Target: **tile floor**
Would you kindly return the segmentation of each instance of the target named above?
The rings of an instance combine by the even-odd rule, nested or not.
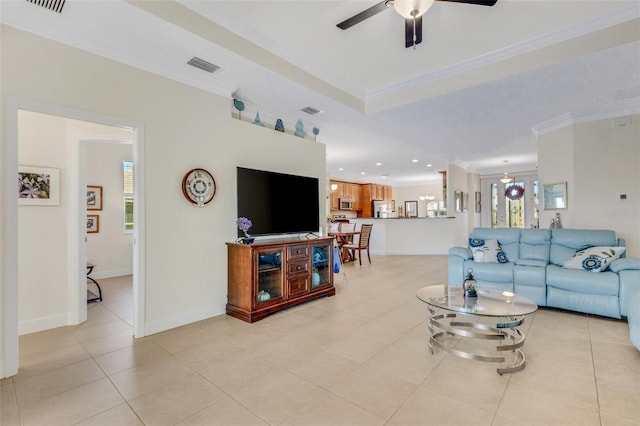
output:
[[[447,256],[373,256],[373,265],[345,265],[345,273],[336,276],[337,295],[305,304],[271,316],[251,325],[224,315],[140,339],[131,338],[132,296],[130,276],[102,280],[105,301],[88,305],[88,322],[20,337],[20,374],[1,381],[1,425],[451,425],[640,425],[640,353],[629,343],[627,322],[541,308],[527,320],[526,369],[513,374],[497,375],[494,364],[465,360],[438,351],[432,356],[427,347],[426,306],[415,298],[417,288],[445,282]]]

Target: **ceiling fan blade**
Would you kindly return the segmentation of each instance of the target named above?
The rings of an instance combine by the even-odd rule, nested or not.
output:
[[[439,1],[443,1],[454,2],[470,4],[476,5],[487,6],[492,6],[496,4],[497,0],[437,0]]]
[[[405,19],[405,47],[407,48],[418,44],[422,42],[422,16],[415,19],[415,29],[414,26],[414,19]]]
[[[344,21],[337,24],[337,27],[343,30],[347,29],[371,17],[388,8],[386,0],[379,3],[349,18]]]

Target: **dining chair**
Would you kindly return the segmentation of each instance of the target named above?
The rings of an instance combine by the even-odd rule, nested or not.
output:
[[[356,249],[358,252],[358,256],[359,264],[362,264],[361,260],[362,258],[361,254],[362,250],[366,250],[369,262],[371,264],[371,260],[369,250],[369,242],[372,228],[373,224],[362,224],[361,226],[360,233],[357,237],[352,243],[343,245],[343,249],[351,250],[355,253]]]
[[[335,233],[339,232],[340,228],[340,223],[338,222],[333,222],[330,224],[329,233]]]

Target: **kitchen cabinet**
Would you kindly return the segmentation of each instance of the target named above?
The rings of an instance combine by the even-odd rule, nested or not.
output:
[[[333,238],[320,238],[315,240],[283,239],[263,240],[250,245],[234,243],[227,243],[228,251],[228,301],[226,307],[227,315],[249,322],[254,322],[282,309],[320,297],[334,295],[332,247]]]
[[[353,200],[353,210],[359,210],[362,208],[361,195],[361,186],[360,184],[348,182],[331,180],[330,184],[337,184],[337,189],[330,194],[330,210],[339,210],[339,200],[344,199]]]
[[[372,210],[372,201],[384,201],[387,205],[387,211],[391,213],[392,189],[390,186],[375,184],[362,184],[362,192],[361,203],[362,207],[360,212],[358,212],[358,217],[373,217],[374,213]]]

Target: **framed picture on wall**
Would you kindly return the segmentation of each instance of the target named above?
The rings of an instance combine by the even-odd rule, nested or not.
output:
[[[18,205],[46,206],[59,206],[59,169],[51,168],[24,166],[20,165],[18,168]]]
[[[543,187],[543,196],[544,210],[567,209],[567,182],[560,182],[562,183],[544,184]]]
[[[97,186],[87,185],[87,210],[98,210],[98,211],[102,210],[102,192],[103,186]]]
[[[87,215],[87,233],[98,233],[99,231],[99,215]]]

